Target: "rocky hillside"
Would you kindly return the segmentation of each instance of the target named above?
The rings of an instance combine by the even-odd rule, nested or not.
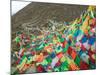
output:
[[[58,21],[63,21],[61,22],[66,21],[71,21],[77,17],[80,16],[81,13],[87,9],[87,6],[79,5],[75,5],[61,4],[49,3],[45,3],[33,2],[27,6],[14,15],[13,15],[11,20],[12,22],[12,32],[18,31],[21,30],[22,23],[24,25],[26,24],[31,26],[35,28],[38,27],[45,27],[45,26],[49,19],[54,19]]]

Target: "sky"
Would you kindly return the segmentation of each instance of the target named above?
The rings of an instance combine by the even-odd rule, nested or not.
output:
[[[32,2],[30,2],[18,1],[12,1],[11,8],[12,15],[13,15],[26,6]]]

